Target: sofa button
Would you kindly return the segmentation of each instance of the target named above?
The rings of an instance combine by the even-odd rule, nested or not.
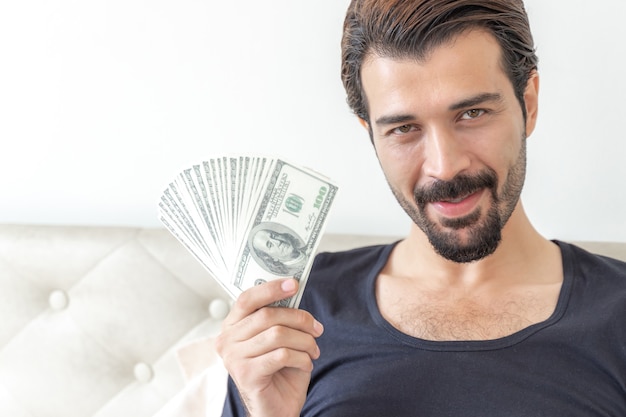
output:
[[[48,300],[50,307],[54,310],[60,311],[66,309],[69,304],[69,298],[66,292],[62,290],[55,290],[50,293]]]
[[[222,320],[228,315],[230,308],[227,302],[221,299],[214,299],[209,305],[208,310],[211,317],[217,320]]]
[[[153,379],[154,373],[152,367],[145,363],[141,362],[135,365],[134,370],[134,375],[137,381],[142,383],[146,383]]]

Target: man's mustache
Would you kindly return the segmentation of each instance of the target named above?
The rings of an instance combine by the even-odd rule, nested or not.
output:
[[[486,188],[494,190],[497,188],[497,177],[494,171],[490,170],[486,170],[472,176],[460,174],[449,181],[438,180],[426,186],[420,188],[416,188],[414,192],[414,197],[417,204],[422,207],[426,204],[435,202],[452,200],[472,194],[477,191]]]

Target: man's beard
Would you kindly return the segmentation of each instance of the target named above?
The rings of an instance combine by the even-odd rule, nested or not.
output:
[[[498,195],[498,179],[494,170],[486,169],[475,175],[459,175],[449,181],[438,180],[426,186],[414,190],[414,205],[405,199],[397,189],[390,187],[397,200],[413,221],[425,234],[436,252],[446,259],[459,263],[466,263],[482,259],[494,253],[502,239],[502,229],[512,214],[519,200],[525,178],[526,166],[526,141],[523,137],[521,150],[516,162],[511,168],[507,176],[501,193]],[[492,203],[485,216],[480,208],[465,216],[457,218],[441,218],[438,223],[429,218],[426,212],[426,206],[430,203],[441,201],[450,201],[460,197],[466,197],[482,189],[489,189]],[[462,239],[457,235],[461,229],[467,229],[467,237]]]

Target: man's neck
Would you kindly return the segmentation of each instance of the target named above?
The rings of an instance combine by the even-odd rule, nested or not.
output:
[[[560,253],[558,247],[537,232],[528,219],[520,203],[503,229],[501,242],[494,253],[480,260],[467,263],[459,263],[445,259],[436,252],[425,235],[417,226],[413,225],[409,235],[397,248],[390,259],[387,270],[408,277],[412,276],[426,278],[434,285],[440,285],[445,288],[452,286],[464,286],[470,288],[476,285],[480,286],[491,280],[502,281],[505,277],[513,282],[519,279],[527,280],[532,271],[560,260]]]

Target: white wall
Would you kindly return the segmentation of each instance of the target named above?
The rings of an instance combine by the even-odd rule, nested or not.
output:
[[[367,137],[346,106],[339,76],[339,38],[347,0],[288,0],[256,1],[176,0],[0,1],[0,222],[157,226],[156,203],[165,184],[183,166],[219,153],[256,152],[276,154],[325,172],[342,186],[327,230],[337,232],[388,234],[405,234],[409,223],[388,190]],[[529,143],[529,175],[523,200],[534,222],[548,238],[626,241],[625,143],[624,124],[626,81],[623,75],[626,3],[622,0],[595,0],[592,6],[581,0],[526,0],[541,61],[542,88],[540,123]]]

